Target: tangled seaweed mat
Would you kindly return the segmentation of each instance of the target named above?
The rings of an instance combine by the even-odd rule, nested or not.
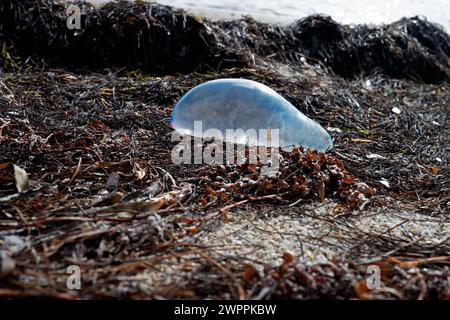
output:
[[[392,77],[436,83],[450,80],[448,60],[450,53],[450,38],[441,27],[419,18],[404,19],[385,26],[371,27],[364,25],[352,26],[340,25],[328,17],[313,16],[302,19],[287,27],[274,26],[257,22],[249,18],[228,22],[217,22],[203,21],[180,10],[156,4],[123,2],[108,3],[97,9],[85,2],[76,2],[83,9],[82,30],[71,30],[66,27],[65,5],[45,0],[14,0],[0,3],[0,42],[4,48],[0,62],[7,66],[15,63],[10,58],[18,54],[24,61],[28,58],[38,64],[43,61],[54,66],[100,68],[114,66],[118,67],[139,68],[143,71],[162,74],[186,73],[196,71],[217,71],[223,68],[253,66],[256,59],[298,63],[303,59],[329,67],[337,74],[349,78],[374,72],[382,73]]]
[[[372,298],[449,298],[449,239],[432,243],[408,235],[401,237],[373,232],[362,234],[351,228],[343,228],[350,217],[367,214],[370,209],[410,210],[421,214],[424,220],[433,218],[448,224],[449,178],[447,153],[449,146],[448,106],[450,89],[448,82],[432,85],[386,78],[378,73],[364,79],[344,80],[323,69],[325,62],[298,58],[264,58],[265,47],[260,45],[265,33],[253,37],[246,48],[256,56],[253,68],[221,69],[215,72],[156,77],[134,72],[74,72],[58,37],[68,32],[55,24],[54,6],[39,6],[43,1],[11,2],[8,6],[2,1],[1,14],[15,10],[2,25],[2,37],[7,39],[2,61],[7,68],[0,83],[0,297],[50,296],[65,299],[88,298]],[[261,82],[275,89],[303,112],[330,129],[336,148],[328,155],[298,150],[284,156],[282,179],[262,178],[257,175],[258,166],[176,166],[170,161],[171,142],[168,121],[172,106],[188,89],[208,80],[227,77],[242,77]],[[304,204],[314,204],[323,200],[330,202],[336,214],[325,219],[312,212],[312,218],[331,224],[351,241],[349,249],[326,262],[306,265],[297,252],[285,252],[280,266],[221,251],[198,241],[203,236],[246,210],[287,212],[298,209],[295,219],[308,214]],[[250,24],[263,30],[282,30],[247,19],[208,25],[191,17],[199,26],[219,35],[237,39],[226,26]],[[379,290],[368,290],[366,268],[370,263],[381,267],[384,286]],[[67,289],[67,266],[78,264],[82,271],[82,291]],[[7,31],[12,18],[35,21],[39,36],[23,24],[24,33]],[[112,9],[117,16],[129,16],[129,10],[143,7],[112,3],[94,14]],[[110,67],[122,57],[112,50],[108,59],[98,51],[93,57]],[[183,18],[183,13],[166,7],[151,5],[173,26],[168,14]],[[231,45],[214,52],[217,66],[227,59],[229,66],[237,65],[226,54]],[[429,44],[444,43],[448,36],[427,22],[422,22],[437,32]],[[168,72],[175,58],[153,64],[157,73]],[[129,66],[145,65],[139,56],[127,55]],[[183,72],[200,71],[199,63],[185,63]],[[141,47],[130,41],[127,52],[137,52]],[[32,4],[36,14],[24,15],[26,6]],[[328,19],[313,17],[302,21],[316,21],[319,25]],[[75,61],[78,66],[88,66],[84,58]],[[206,42],[207,58],[214,45]],[[54,56],[44,50],[61,50]],[[42,21],[33,20],[40,10]],[[54,47],[46,42],[54,35]],[[111,49],[121,47],[113,40]],[[155,279],[145,286],[144,279]],[[150,23],[153,31],[162,30]],[[65,68],[48,68],[48,64]],[[159,45],[157,50],[170,50]]]
[[[0,294],[6,297],[45,295],[67,299],[83,297],[250,298],[374,297],[447,298],[448,243],[430,244],[415,241],[413,245],[402,239],[372,234],[366,235],[373,251],[371,256],[382,268],[385,282],[396,290],[372,293],[365,286],[366,263],[354,252],[327,264],[307,266],[297,261],[295,254],[279,268],[267,265],[262,271],[258,264],[238,256],[213,256],[208,246],[197,244],[197,237],[210,228],[215,228],[237,210],[248,210],[248,201],[278,210],[303,198],[314,200],[343,198],[343,202],[357,207],[365,202],[354,201],[357,179],[378,190],[369,207],[388,206],[387,195],[403,202],[403,206],[420,209],[424,214],[445,216],[448,199],[448,171],[446,162],[438,163],[435,158],[445,158],[448,130],[432,122],[443,121],[449,86],[436,87],[382,79],[370,79],[374,83],[371,91],[366,91],[360,81],[348,82],[322,75],[317,78],[298,76],[295,82],[272,71],[240,69],[219,74],[155,78],[96,74],[79,75],[60,70],[27,70],[3,75],[1,100],[1,148],[0,237],[3,250],[15,263],[15,268],[5,266]],[[174,165],[170,159],[171,143],[168,122],[171,106],[187,89],[215,77],[236,77],[240,76],[264,82],[284,94],[298,107],[325,125],[328,121],[341,131],[332,130],[336,146],[335,152],[328,156],[309,152],[286,155],[287,165],[283,180],[275,181],[254,179],[256,168],[208,166],[202,168]],[[168,284],[161,280],[148,287],[139,284],[139,273],[163,272],[169,265],[184,269],[182,279]],[[67,265],[81,264],[84,276],[82,291],[70,292],[65,285]],[[339,184],[331,183],[321,187],[322,175],[336,168],[326,168],[328,161],[337,162],[349,191],[339,189]],[[340,207],[336,223],[350,211]],[[404,110],[399,114],[390,111],[394,105]],[[343,171],[342,164],[350,169],[355,178]],[[390,188],[379,182],[384,178],[390,182]],[[230,184],[222,192],[225,177]],[[23,174],[20,170],[27,170],[28,182]],[[21,240],[13,241],[10,236],[19,236]],[[164,279],[170,282],[169,272]],[[297,97],[301,89],[303,98]]]

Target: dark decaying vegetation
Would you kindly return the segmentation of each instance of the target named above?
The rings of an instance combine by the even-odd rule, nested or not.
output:
[[[82,30],[71,30],[66,27],[66,5],[44,0],[2,1],[0,11],[0,31],[3,37],[3,45],[23,58],[30,58],[37,63],[43,60],[53,65],[98,68],[117,66],[122,67],[139,68],[143,71],[162,74],[184,72],[217,70],[221,68],[251,66],[254,62],[255,55],[264,59],[270,58],[284,62],[299,62],[302,57],[312,62],[322,63],[341,76],[352,77],[373,72],[380,72],[393,77],[425,81],[431,83],[449,80],[448,63],[450,37],[440,27],[419,18],[404,19],[382,27],[356,26],[341,26],[328,17],[316,16],[307,17],[287,27],[273,26],[256,22],[250,18],[228,22],[210,23],[186,14],[182,11],[155,4],[109,3],[97,10],[88,3],[76,2],[82,10]]]
[[[239,256],[212,254],[213,249],[197,243],[195,237],[239,210],[251,210],[256,203],[275,210],[290,210],[285,204],[322,202],[329,199],[335,203],[336,219],[325,222],[344,229],[346,216],[367,208],[399,206],[448,221],[449,185],[449,71],[450,37],[436,25],[418,18],[404,19],[386,26],[344,26],[322,16],[307,17],[285,28],[259,23],[249,18],[227,22],[210,22],[169,7],[153,4],[110,3],[98,9],[85,2],[81,30],[66,29],[65,6],[42,0],[0,1],[0,35],[2,76],[0,82],[0,297],[48,296],[66,299],[85,298],[431,298],[449,299],[449,239],[435,245],[376,234],[360,234],[348,228],[344,237],[355,245],[328,263],[305,266],[292,253],[285,253],[281,266],[260,266]],[[297,108],[330,130],[336,146],[329,155],[300,149],[284,154],[278,177],[259,176],[260,165],[222,166],[218,165],[186,166],[172,164],[170,154],[175,143],[170,141],[169,116],[173,106],[183,93],[206,80],[227,77],[242,77],[265,83],[288,99]],[[164,274],[164,264],[183,264],[181,279],[172,282],[170,274],[145,287],[136,276],[154,270]],[[365,280],[368,260],[379,265],[388,290],[368,291]],[[66,288],[67,265],[80,264],[83,274],[83,291],[70,290]],[[371,254],[363,259],[359,251],[369,244]],[[193,263],[194,269],[186,268],[184,257]]]

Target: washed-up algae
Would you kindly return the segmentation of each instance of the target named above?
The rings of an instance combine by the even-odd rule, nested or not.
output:
[[[375,212],[388,216],[398,210],[419,212],[423,220],[448,225],[449,177],[448,166],[449,134],[448,35],[430,22],[412,17],[383,27],[342,26],[323,16],[307,17],[286,28],[258,23],[251,19],[213,23],[168,7],[151,4],[109,3],[98,10],[86,4],[82,30],[67,30],[64,6],[44,1],[2,1],[0,11],[3,71],[0,86],[0,297],[48,296],[64,299],[91,298],[372,298],[449,299],[449,239],[419,239],[405,232],[405,236],[359,230],[349,225],[349,219]],[[297,108],[330,130],[336,146],[328,155],[299,149],[283,155],[282,174],[276,178],[258,175],[259,166],[174,165],[169,155],[174,145],[168,123],[173,105],[186,91],[207,80],[232,77],[250,79],[264,83],[283,95]],[[307,216],[331,226],[335,237],[345,249],[324,263],[305,264],[299,252],[285,252],[279,265],[270,261],[258,261],[201,242],[201,238],[249,211],[269,211],[298,219]],[[82,290],[70,290],[66,285],[68,265],[79,265],[82,273]],[[379,266],[385,286],[375,292],[367,287],[367,266]],[[318,214],[317,204],[331,206],[332,214],[325,217]]]
[[[163,74],[184,72],[218,70],[222,68],[251,66],[258,57],[298,63],[302,57],[322,64],[342,76],[349,78],[373,72],[382,73],[392,77],[411,79],[434,83],[449,80],[448,57],[450,53],[450,38],[441,27],[417,17],[406,19],[379,27],[362,25],[356,26],[339,25],[329,17],[313,16],[302,19],[285,28],[256,22],[250,18],[228,22],[213,23],[187,14],[181,10],[155,4],[134,4],[130,2],[108,3],[97,10],[85,2],[76,2],[82,10],[81,29],[70,29],[66,27],[67,16],[64,5],[44,0],[3,1],[0,5],[0,28],[2,45],[24,58],[30,58],[37,63],[43,60],[48,64],[91,68],[118,67],[139,68],[143,71]]]

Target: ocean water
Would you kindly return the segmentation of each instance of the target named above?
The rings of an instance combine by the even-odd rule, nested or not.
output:
[[[214,20],[239,18],[244,15],[249,15],[260,21],[285,25],[305,16],[313,14],[327,14],[337,21],[344,24],[359,23],[377,24],[393,22],[403,17],[408,17],[420,15],[431,21],[441,24],[449,33],[450,29],[450,3],[446,0],[320,0],[157,0],[159,3],[185,9],[194,14],[203,15]],[[92,0],[93,3],[106,2],[103,0]]]

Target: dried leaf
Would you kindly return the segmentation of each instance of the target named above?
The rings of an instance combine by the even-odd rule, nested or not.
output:
[[[10,162],[0,163],[0,183],[5,184],[12,183],[14,180],[17,191],[20,193],[24,192],[30,189],[30,184],[27,173],[25,170],[14,164]]]
[[[107,195],[96,201],[91,205],[95,206],[106,206],[114,204],[119,202],[123,199],[124,195],[122,192],[117,192],[119,191],[110,193]]]
[[[28,176],[25,170],[14,164],[14,173],[16,185],[16,187],[19,193],[21,193],[26,191],[31,188],[30,187],[30,183],[28,177]]]
[[[369,289],[367,285],[366,280],[360,280],[355,286],[355,291],[359,299],[364,300],[366,300],[370,298],[369,291]]]

